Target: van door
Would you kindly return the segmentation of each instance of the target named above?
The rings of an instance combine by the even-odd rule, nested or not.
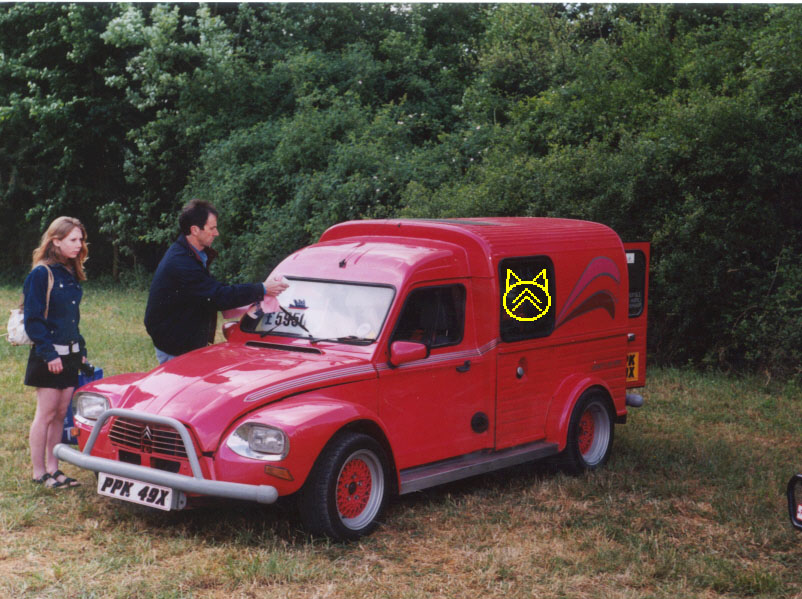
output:
[[[628,340],[626,362],[626,388],[643,387],[645,384],[648,300],[650,246],[648,242],[624,243],[629,280]]]
[[[546,433],[546,422],[553,393],[562,371],[548,338],[553,332],[555,324],[555,276],[553,262],[548,255],[506,258],[499,262],[500,332],[500,343],[497,354],[497,387],[495,449],[503,449],[544,438]]]
[[[424,343],[430,350],[429,357],[396,367],[379,369],[380,393],[379,412],[386,427],[394,451],[397,468],[403,469],[492,447],[493,369],[494,353],[478,351],[471,324],[474,320],[473,296],[465,291],[471,288],[470,281],[464,280],[418,287],[410,291],[399,315],[390,341],[410,341]]]

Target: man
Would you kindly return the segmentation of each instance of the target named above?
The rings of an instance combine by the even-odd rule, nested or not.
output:
[[[283,282],[266,280],[262,283],[231,285],[223,285],[210,275],[209,266],[217,254],[210,246],[218,235],[216,210],[210,203],[193,198],[183,209],[178,220],[181,234],[167,251],[158,266],[152,282],[145,314],[145,326],[153,341],[160,364],[189,351],[205,346],[214,340],[218,312],[261,301],[266,296],[277,296],[288,286]]]

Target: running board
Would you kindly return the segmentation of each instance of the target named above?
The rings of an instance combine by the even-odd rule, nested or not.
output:
[[[541,459],[558,453],[558,444],[541,441],[499,451],[481,451],[434,463],[402,470],[400,474],[400,494],[410,493],[431,487],[535,460]]]

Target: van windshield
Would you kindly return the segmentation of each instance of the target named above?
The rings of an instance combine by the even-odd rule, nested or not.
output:
[[[342,282],[288,278],[289,287],[278,296],[280,307],[277,311],[266,313],[244,330],[251,332],[309,338],[313,341],[324,340],[336,340],[348,343],[365,344],[375,341],[381,331],[395,293],[393,287]]]

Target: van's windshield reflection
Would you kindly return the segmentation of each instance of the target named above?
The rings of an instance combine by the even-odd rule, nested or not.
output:
[[[279,310],[243,319],[242,327],[244,331],[266,335],[271,334],[307,338],[313,342],[329,340],[361,344],[374,342],[381,331],[394,296],[394,288],[384,286],[289,278],[289,286],[278,298],[280,306]]]

